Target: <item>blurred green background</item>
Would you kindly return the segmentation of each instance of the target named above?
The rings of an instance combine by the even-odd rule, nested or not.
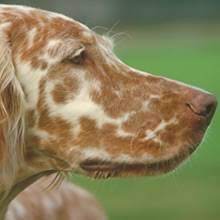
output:
[[[213,93],[220,99],[220,0],[214,0],[166,0],[141,0],[137,1],[125,0],[55,0],[51,1],[37,0],[9,1],[1,1],[1,3],[24,4],[60,12],[77,19],[93,28],[95,27],[99,33],[105,33],[114,37],[116,46],[115,51],[122,60],[132,66],[153,73],[161,75],[203,88]],[[102,181],[92,180],[88,178],[73,175],[72,180],[95,194],[105,208],[110,220],[148,220],[220,220],[220,113],[218,109],[216,115],[203,143],[194,155],[183,165],[173,173],[160,177],[152,177],[117,179]]]

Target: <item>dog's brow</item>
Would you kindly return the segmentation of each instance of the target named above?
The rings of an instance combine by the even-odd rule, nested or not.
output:
[[[87,45],[91,45],[95,43],[96,39],[96,34],[92,31],[86,31],[88,30],[84,31],[81,33],[81,39],[80,39],[83,44]]]

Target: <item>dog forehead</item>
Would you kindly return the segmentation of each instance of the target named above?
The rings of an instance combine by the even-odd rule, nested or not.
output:
[[[54,38],[56,34],[60,37],[76,37],[84,43],[91,43],[94,41],[93,32],[85,25],[73,19],[61,14],[57,13],[29,7],[25,6],[9,5],[4,5],[0,4],[1,19],[2,23],[6,21],[12,23],[13,28],[23,25],[25,29],[27,34],[34,29],[36,29],[36,34],[39,33],[41,38],[45,35],[49,36],[53,35]]]

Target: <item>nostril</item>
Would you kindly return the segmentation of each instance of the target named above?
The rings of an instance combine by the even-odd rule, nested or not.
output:
[[[201,110],[200,114],[209,119],[213,117],[214,114],[217,106],[217,101],[215,97],[211,95],[207,95],[202,102],[201,106]]]
[[[214,103],[209,103],[206,107],[205,105],[203,112],[201,112],[202,115],[206,117],[213,113],[215,111],[215,107],[216,108]]]
[[[186,106],[194,113],[198,115],[200,115],[200,112],[197,111],[195,107],[192,103],[186,103]]]
[[[208,118],[206,119],[211,119],[214,114],[215,111],[217,106],[217,101],[215,97],[211,95],[207,94],[206,94],[202,96],[197,97],[190,103],[185,104],[190,108],[192,112],[196,114]]]

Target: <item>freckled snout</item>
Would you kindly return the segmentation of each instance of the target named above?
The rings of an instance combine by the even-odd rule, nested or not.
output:
[[[205,118],[207,122],[207,126],[210,123],[213,116],[215,112],[217,105],[217,99],[212,95],[207,93],[199,92],[197,94],[193,94],[191,99],[187,104],[191,111],[197,115]]]

